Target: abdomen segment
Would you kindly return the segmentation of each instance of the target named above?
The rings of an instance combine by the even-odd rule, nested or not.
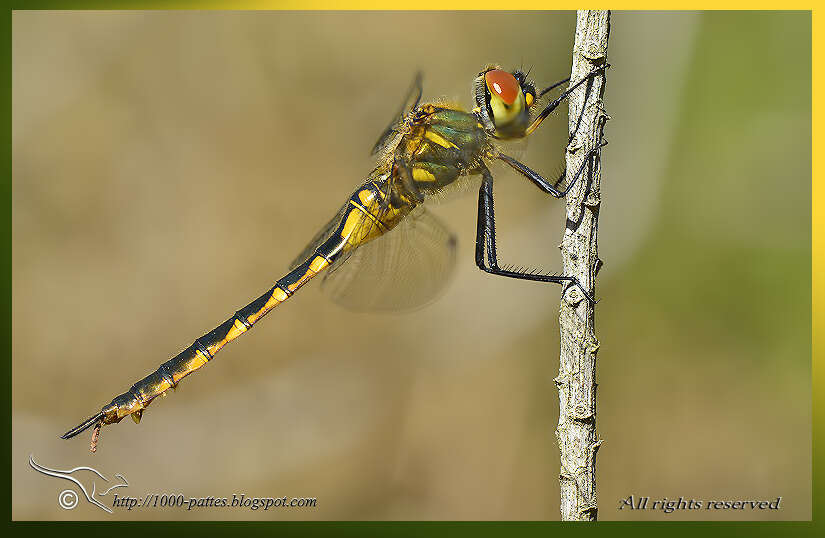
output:
[[[285,301],[310,280],[327,268],[345,253],[381,235],[394,226],[408,212],[410,208],[392,209],[384,202],[385,196],[379,185],[370,181],[352,195],[340,212],[342,216],[336,228],[326,240],[322,242],[306,260],[295,267],[279,280],[271,289],[236,312],[228,319],[209,332],[198,338],[188,347],[176,356],[161,365],[155,371],[133,384],[129,390],[116,397],[97,414],[63,435],[64,440],[70,438],[93,426],[97,432],[102,425],[117,423],[129,414],[138,422],[144,409],[157,397],[179,384],[181,380],[206,364],[228,343],[245,333],[271,310]]]

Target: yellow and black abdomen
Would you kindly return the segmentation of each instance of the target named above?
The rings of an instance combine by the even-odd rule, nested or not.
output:
[[[423,105],[414,123],[410,134],[404,137],[399,148],[410,163],[411,172],[416,188],[424,194],[435,191],[453,182],[461,175],[475,169],[487,139],[487,135],[474,115],[460,110],[440,107],[433,105]]]
[[[177,386],[181,380],[206,364],[228,343],[247,331],[271,310],[285,301],[303,285],[329,267],[344,254],[379,237],[396,226],[414,206],[406,204],[394,205],[388,196],[388,186],[386,177],[368,180],[353,194],[326,230],[303,252],[299,261],[268,291],[236,312],[227,320],[208,333],[196,339],[194,343],[147,376],[133,384],[128,391],[116,397],[95,416],[65,434],[63,438],[69,438],[96,423],[100,425],[115,423],[130,415],[137,421],[146,407],[158,396]]]

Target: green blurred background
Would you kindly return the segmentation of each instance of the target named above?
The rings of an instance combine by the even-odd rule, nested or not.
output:
[[[86,502],[71,512],[59,508],[56,495],[70,484],[31,471],[28,456],[53,469],[86,465],[128,477],[128,495],[317,497],[318,508],[283,510],[135,510],[114,515],[124,519],[558,519],[557,393],[559,288],[486,276],[473,263],[475,200],[471,194],[433,208],[459,235],[458,273],[438,303],[405,315],[352,314],[330,303],[313,284],[147,412],[139,427],[129,421],[103,429],[98,454],[88,454],[88,436],[67,442],[57,437],[267,288],[372,167],[367,151],[396,108],[415,69],[425,70],[425,99],[446,96],[469,106],[471,78],[487,63],[528,67],[540,86],[568,76],[574,13],[15,12],[13,16],[13,519],[112,519]],[[598,457],[599,519],[809,519],[811,515],[811,22],[810,13],[619,13],[613,13],[606,98],[608,146],[603,153],[599,296],[598,431],[604,441]],[[496,167],[500,246],[504,261],[556,269],[564,219],[562,202],[542,195],[516,174]],[[782,498],[781,511],[617,511],[621,498],[635,496],[724,500]],[[521,157],[532,167],[551,174],[559,169],[566,137],[566,106],[534,135]]]

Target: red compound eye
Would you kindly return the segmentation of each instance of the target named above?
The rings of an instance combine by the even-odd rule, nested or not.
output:
[[[521,88],[518,82],[511,73],[501,70],[492,70],[485,73],[485,80],[488,88],[491,93],[499,96],[504,103],[511,105],[515,102]]]

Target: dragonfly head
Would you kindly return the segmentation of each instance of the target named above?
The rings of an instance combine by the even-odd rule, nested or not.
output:
[[[535,102],[537,96],[535,86],[529,81],[524,73],[518,70],[510,72],[501,69],[497,66],[489,66],[477,76],[474,82],[474,97],[476,104],[476,110],[485,129],[489,133],[503,139],[524,137],[530,120],[530,109]]]

